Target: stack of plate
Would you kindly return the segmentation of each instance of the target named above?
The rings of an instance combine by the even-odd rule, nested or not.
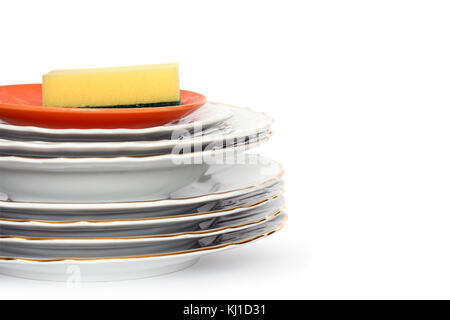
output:
[[[266,141],[271,135],[272,119],[267,115],[242,108],[216,103],[208,102],[194,112],[178,120],[161,126],[136,129],[56,129],[33,126],[22,126],[0,122],[0,190],[3,194],[0,203],[0,273],[25,278],[65,281],[75,275],[82,281],[104,281],[141,278],[177,271],[194,264],[202,255],[242,245],[267,236],[282,228],[287,216],[284,212],[282,167],[274,161],[243,152]]]

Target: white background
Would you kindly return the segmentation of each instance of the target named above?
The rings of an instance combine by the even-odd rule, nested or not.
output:
[[[284,163],[289,222],[279,234],[250,246],[205,257],[195,266],[182,272],[145,280],[98,284],[85,284],[75,289],[59,284],[0,277],[0,298],[143,298],[176,299],[389,298],[450,298],[450,93],[450,5],[448,1],[230,1],[71,1],[41,1],[4,1],[0,5],[0,84],[39,82],[41,75],[52,69],[179,62],[182,88],[203,92],[210,100],[245,106],[270,113],[276,119],[274,139],[256,151]]]

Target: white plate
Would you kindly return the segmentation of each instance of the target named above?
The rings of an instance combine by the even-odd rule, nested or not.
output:
[[[203,255],[216,252],[246,244],[273,234],[284,226],[287,216],[283,213],[273,219],[269,220],[253,229],[231,232],[216,236],[208,237],[198,242],[189,249],[185,250],[159,254],[154,254],[132,257],[77,259],[25,259],[0,257],[0,274],[23,278],[43,280],[74,282],[128,280],[149,277],[179,271],[194,264]]]
[[[75,202],[79,203],[139,201],[163,199],[171,199],[173,193],[199,179],[211,179],[211,172],[219,172],[234,166],[216,164],[224,161],[230,163],[242,162],[234,165],[237,169],[255,171],[259,174],[281,172],[281,167],[275,163],[256,156],[251,157],[241,152],[259,144],[254,143],[248,145],[217,150],[177,155],[169,155],[146,157],[84,158],[63,158],[41,159],[14,157],[0,157],[0,191],[8,195],[9,199],[14,201],[35,202]],[[236,177],[244,176],[246,172],[239,172]],[[252,166],[251,161],[260,163]],[[208,171],[211,167],[214,171]]]
[[[7,156],[50,157],[86,157],[127,156],[141,156],[158,155],[172,153],[188,153],[214,149],[268,138],[271,134],[270,128],[272,123],[272,118],[263,113],[255,112],[248,109],[229,106],[233,111],[233,115],[228,121],[230,125],[223,130],[215,131],[211,134],[207,134],[194,137],[190,133],[183,130],[174,133],[171,139],[152,141],[103,142],[54,142],[32,141],[17,141],[0,139],[0,155]]]
[[[172,132],[182,130],[192,131],[196,128],[201,128],[205,129],[224,121],[232,116],[232,112],[230,108],[220,104],[208,103],[182,119],[176,121],[162,126],[142,129],[52,129],[28,126],[18,126],[5,123],[0,120],[0,136],[5,139],[18,140],[59,141],[125,141],[152,140],[171,137]]]
[[[233,226],[249,224],[264,220],[269,216],[277,214],[284,206],[284,199],[281,195],[252,205],[231,210],[223,210],[206,214],[181,216],[171,218],[128,220],[116,220],[101,222],[81,221],[66,223],[58,223],[31,221],[26,222],[8,221],[0,221],[0,238],[13,237],[20,237],[28,239],[44,239],[111,238],[168,237],[178,236],[184,234],[201,234],[216,231]]]
[[[176,199],[152,201],[108,203],[79,204],[53,203],[36,203],[5,201],[0,201],[0,220],[7,221],[25,222],[30,221],[60,223],[83,221],[99,222],[113,220],[157,220],[163,217],[172,219],[193,216],[198,216],[250,206],[254,204],[279,195],[283,192],[284,182],[279,179],[263,182],[259,176],[247,181],[238,181],[241,186],[247,182],[248,186],[254,185],[260,187],[252,188],[249,192],[246,188],[238,189],[235,180],[231,186],[225,183],[217,184],[215,178],[195,182],[191,185],[181,189],[174,194],[188,199]],[[196,197],[188,196],[193,195],[195,190]]]
[[[225,234],[257,229],[268,221],[276,218],[285,213],[279,213],[275,216],[267,212],[268,217],[244,225],[232,226],[215,231],[202,233],[188,234],[184,234],[167,237],[110,238],[96,238],[62,239],[51,238],[45,239],[29,239],[17,237],[8,237],[0,238],[0,257],[13,257],[29,259],[42,259],[40,258],[52,259],[106,258],[128,256],[139,256],[153,254],[159,254],[190,249],[198,243],[210,243]]]

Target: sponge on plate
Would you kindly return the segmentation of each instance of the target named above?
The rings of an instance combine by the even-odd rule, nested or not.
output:
[[[108,68],[88,69],[62,70],[52,71],[43,76],[42,90],[43,106],[69,107],[145,107],[175,105],[180,104],[180,95],[178,73],[178,65],[174,63],[166,64]]]

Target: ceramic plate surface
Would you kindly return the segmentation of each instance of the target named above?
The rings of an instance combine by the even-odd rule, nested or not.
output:
[[[209,134],[208,133],[195,137],[185,130],[182,130],[170,139],[154,141],[101,142],[54,142],[32,141],[19,141],[0,139],[0,155],[7,156],[48,157],[86,157],[143,156],[158,155],[172,153],[186,153],[204,150],[210,150],[257,140],[262,140],[271,135],[270,129],[272,122],[272,118],[265,114],[252,111],[248,109],[229,106],[233,111],[232,117],[228,119],[229,125],[223,129]],[[226,109],[227,105],[221,105]]]
[[[283,192],[284,183],[279,179],[272,180],[269,176],[267,183],[258,177],[248,177],[247,186],[253,186],[249,189],[245,188],[233,189],[239,186],[233,180],[231,184],[223,183],[217,184],[215,178],[197,181],[173,194],[184,198],[178,199],[134,202],[112,203],[73,204],[61,203],[35,203],[6,201],[0,201],[0,220],[7,221],[24,222],[31,221],[61,223],[84,221],[101,222],[113,220],[157,220],[161,218],[168,218],[173,219],[192,216],[199,216],[246,207],[277,196]],[[240,186],[246,186],[244,182],[240,180]],[[198,196],[188,197],[195,192]]]
[[[232,109],[221,104],[207,103],[196,111],[180,119],[162,126],[139,129],[53,129],[37,127],[23,126],[17,126],[5,123],[0,120],[0,136],[3,139],[26,141],[34,140],[39,141],[59,141],[63,142],[86,141],[128,141],[166,139],[170,139],[173,132],[184,130],[190,132],[197,130],[205,130],[226,120],[232,116]]]
[[[180,90],[180,105],[163,107],[133,108],[76,108],[42,107],[42,88],[41,84],[23,84],[21,85],[14,85],[0,86],[0,119],[8,123],[15,125],[32,126],[61,129],[70,128],[88,129],[95,128],[111,129],[112,128],[130,128],[132,129],[159,126],[181,118],[194,111],[206,103],[206,97],[198,93],[184,90]]]
[[[257,156],[246,155],[242,152],[259,144],[257,143],[236,147],[178,155],[169,155],[146,157],[84,158],[63,158],[41,159],[14,157],[0,157],[0,192],[6,193],[11,201],[38,202],[115,202],[152,200],[173,198],[172,193],[200,179],[210,179],[212,172],[219,172],[228,168],[233,167],[251,172],[274,170],[270,172],[281,172],[281,167],[274,162]],[[238,163],[234,165],[218,165],[214,163]],[[239,172],[237,177],[244,176],[244,172]]]
[[[284,199],[281,195],[252,205],[231,210],[224,210],[207,214],[182,216],[172,218],[129,220],[115,220],[102,222],[82,221],[66,223],[55,223],[31,221],[27,222],[9,221],[0,221],[0,238],[15,237],[30,239],[82,239],[116,238],[163,237],[179,236],[183,234],[202,234],[234,226],[241,226],[261,221],[280,212],[284,205]]]
[[[0,257],[0,273],[6,275],[31,279],[74,282],[83,281],[107,281],[137,279],[179,271],[192,265],[203,255],[213,253],[247,244],[273,234],[284,226],[287,216],[283,213],[257,226],[238,231],[225,233],[220,235],[208,237],[196,242],[191,248],[186,250],[130,257],[73,259],[27,259]]]
[[[9,257],[31,259],[74,259],[97,258],[109,258],[127,256],[138,256],[154,254],[161,254],[192,249],[198,242],[203,243],[211,243],[225,234],[230,233],[245,233],[252,230],[258,229],[265,225],[269,220],[276,219],[280,214],[283,218],[285,213],[280,213],[266,219],[242,226],[225,228],[218,231],[196,234],[185,234],[169,237],[154,237],[132,238],[106,239],[59,239],[33,240],[15,237],[10,237],[0,238],[0,257]]]

